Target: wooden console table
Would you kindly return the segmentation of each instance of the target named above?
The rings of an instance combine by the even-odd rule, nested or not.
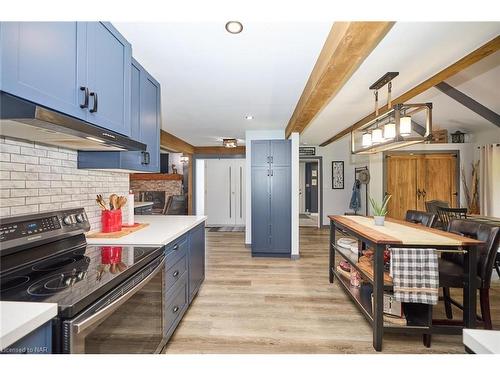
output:
[[[384,267],[383,253],[386,247],[406,248],[434,248],[440,251],[464,252],[466,281],[464,288],[464,326],[468,328],[475,328],[476,322],[476,255],[475,247],[483,242],[439,230],[415,224],[393,219],[386,219],[385,227],[374,226],[373,218],[361,216],[338,216],[330,216],[329,279],[331,284],[336,277],[340,286],[344,289],[372,326],[373,332],[373,346],[375,350],[382,351],[383,332],[401,332],[421,334],[443,333],[448,334],[456,334],[461,333],[463,326],[453,325],[432,325],[432,308],[429,308],[429,317],[427,326],[401,326],[384,322],[383,317]],[[369,275],[358,266],[357,261],[349,251],[337,247],[335,238],[337,230],[357,239],[359,244],[364,243],[375,250],[373,266],[373,272]],[[370,298],[360,293],[359,288],[352,287],[346,277],[337,272],[335,258],[337,254],[346,260],[362,275],[363,279],[373,285],[373,304]],[[386,285],[386,289],[391,287]]]

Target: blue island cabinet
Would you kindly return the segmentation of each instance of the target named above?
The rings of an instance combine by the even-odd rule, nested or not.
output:
[[[165,338],[167,341],[171,337],[199,290],[205,278],[205,224],[201,223],[191,230],[166,246],[166,277],[165,284],[166,288],[165,303]]]
[[[130,114],[130,100],[131,46],[125,39],[110,23],[104,22],[1,22],[0,27],[0,61],[1,67],[0,90],[74,117],[81,119],[110,130],[129,136],[131,131]]]
[[[52,323],[49,321],[25,336],[2,351],[2,354],[48,354],[52,353]]]

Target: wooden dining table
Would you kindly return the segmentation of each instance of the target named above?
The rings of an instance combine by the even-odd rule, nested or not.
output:
[[[475,248],[484,242],[416,224],[394,219],[386,218],[384,226],[375,226],[373,217],[359,216],[334,215],[329,217],[330,221],[329,272],[329,280],[332,284],[337,277],[340,285],[351,298],[372,326],[373,334],[373,348],[381,352],[384,332],[406,332],[427,335],[434,333],[455,334],[461,333],[462,327],[475,328],[476,324],[477,253]],[[464,254],[464,276],[465,280],[463,292],[464,300],[464,312],[463,325],[458,327],[456,324],[432,325],[432,308],[429,304],[429,318],[427,326],[400,326],[384,323],[383,310],[384,278],[384,249],[391,248],[433,248],[440,252],[460,252]],[[367,301],[363,296],[336,268],[336,255],[339,255],[363,275],[367,276],[350,254],[336,244],[336,234],[337,230],[357,239],[361,251],[361,246],[370,247],[374,250],[373,273],[368,277],[368,281],[373,285],[373,301]]]

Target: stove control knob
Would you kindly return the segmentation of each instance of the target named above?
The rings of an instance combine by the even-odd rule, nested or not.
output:
[[[79,214],[77,214],[76,217],[76,221],[79,223],[83,223],[85,220],[85,218],[83,214],[81,213]]]
[[[71,225],[72,223],[72,221],[71,216],[65,216],[63,219],[63,223],[66,225]]]

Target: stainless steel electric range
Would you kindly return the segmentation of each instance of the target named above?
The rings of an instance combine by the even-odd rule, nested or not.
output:
[[[164,248],[147,247],[87,246],[84,233],[90,229],[88,218],[83,208],[5,218],[0,220],[0,297],[4,301],[50,302],[58,304],[58,316],[53,321],[53,352],[60,353],[151,353],[160,352],[165,343],[163,335],[164,297]]]

